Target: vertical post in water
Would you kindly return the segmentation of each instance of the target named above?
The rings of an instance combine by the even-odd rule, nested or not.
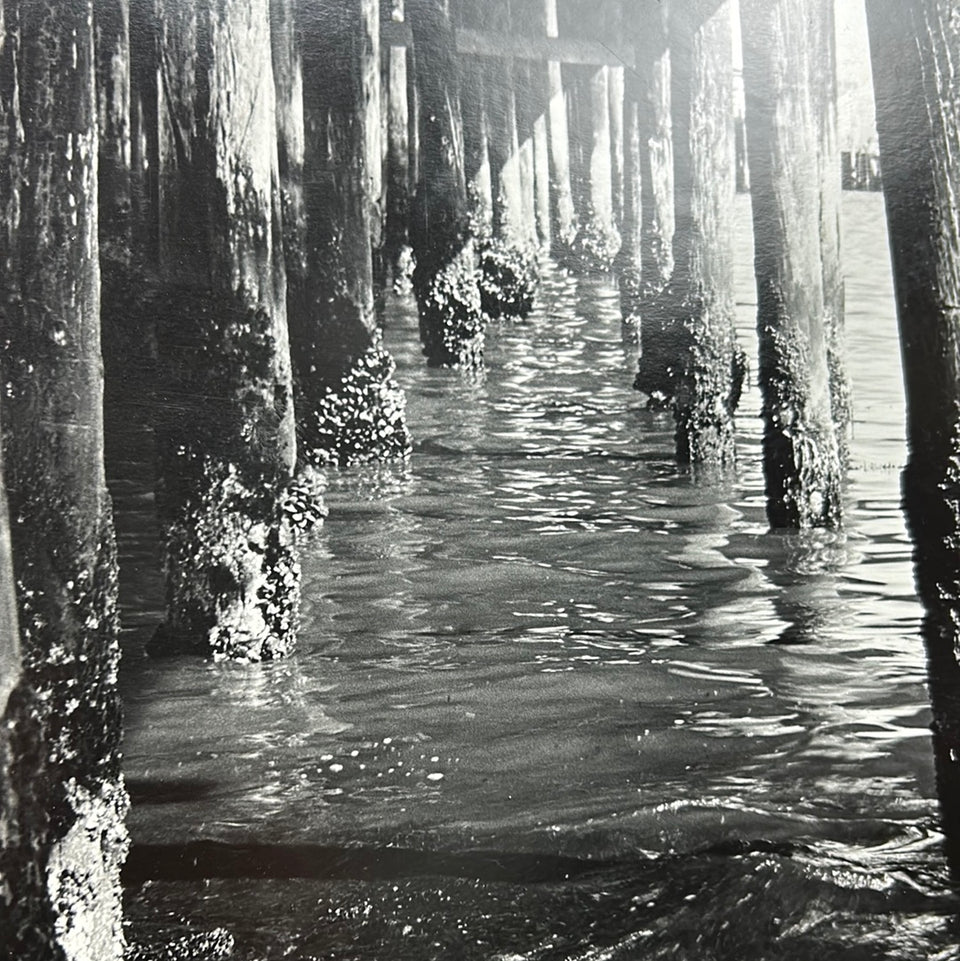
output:
[[[488,69],[481,57],[464,54],[459,57],[460,75],[462,79],[460,96],[464,143],[464,159],[471,230],[481,243],[487,242],[493,233],[493,183],[490,154],[487,87],[486,76]],[[487,26],[487,8],[474,4],[459,4],[457,8],[458,26],[481,31]]]
[[[421,338],[429,365],[479,369],[483,363],[483,322],[476,273],[474,243],[469,228],[457,59],[454,34],[445,0],[408,0],[417,62],[416,79],[419,101],[419,175],[412,226],[413,246],[417,264],[412,278],[418,303]]]
[[[387,64],[386,68],[387,78],[385,88],[387,119],[386,171],[386,197],[384,251],[386,265],[396,280],[402,275],[404,254],[409,245],[409,224],[412,185],[411,181],[408,90],[408,52],[405,46],[391,44],[386,53]],[[404,0],[389,0],[390,20],[394,23],[403,23],[405,19]]]
[[[812,79],[819,136],[818,153],[820,180],[820,235],[827,351],[832,415],[842,467],[847,464],[852,426],[852,409],[851,390],[846,368],[845,323],[845,284],[841,261],[841,213],[842,191],[838,123],[838,81],[834,0],[817,0],[810,21],[815,34],[813,55],[811,59]]]
[[[954,80],[954,66],[960,58],[960,28],[954,3],[943,0],[868,0],[867,9],[882,174],[897,305],[907,407],[908,463],[903,476],[903,502],[913,538],[917,586],[928,611],[925,626],[933,719],[932,727],[937,779],[948,850],[955,872],[960,862],[960,671],[957,652],[960,617],[960,560],[956,547],[960,529],[960,241],[960,213],[953,195],[960,175],[960,93]]]
[[[563,82],[562,65],[557,61],[548,61],[547,67],[548,124],[550,173],[552,204],[552,232],[554,243],[562,248],[572,245],[577,229],[571,182],[570,159],[570,148],[566,96]],[[545,30],[547,38],[557,38],[559,34],[557,0],[543,0]]]
[[[663,327],[670,363],[670,389],[677,426],[677,455],[679,463],[722,468],[734,459],[733,416],[739,400],[745,362],[735,340],[732,273],[733,181],[733,87],[731,10],[729,0],[697,0],[691,3],[670,4],[668,30],[670,49],[675,191],[674,271],[670,290],[663,293],[658,308],[671,318]]]
[[[635,67],[626,73],[625,104],[624,223],[622,245],[619,256],[621,311],[625,323],[640,324],[641,361],[635,386],[649,395],[653,405],[666,402],[672,395],[670,367],[678,360],[670,351],[671,339],[663,334],[673,319],[657,310],[673,271],[674,198],[670,55],[667,40],[667,3],[646,0],[625,22],[625,31],[634,41]]]
[[[159,140],[158,94],[159,90],[156,5],[150,0],[133,0],[129,5],[131,180],[130,188],[131,200],[132,240],[136,255],[134,259],[155,266],[159,258]]]
[[[270,0],[270,36],[273,74],[275,90],[279,188],[286,286],[286,311],[288,328],[294,341],[294,332],[307,328],[312,323],[308,291],[307,218],[304,190],[305,137],[304,116],[303,67],[298,9],[300,0]]]
[[[367,169],[380,161],[379,145],[375,157],[367,156],[373,141],[368,135],[367,84],[374,47],[369,41],[371,0],[334,0],[323,5],[304,5],[302,25],[304,40],[305,199],[307,223],[307,310],[291,327],[301,461],[314,465],[351,463],[406,455],[410,445],[404,421],[404,397],[393,378],[394,363],[384,349],[375,314],[371,219],[376,210]]]
[[[573,85],[575,127],[577,143],[576,179],[580,181],[579,189],[575,188],[580,207],[578,212],[579,228],[574,244],[574,251],[581,265],[588,270],[610,271],[621,242],[614,222],[610,100],[610,68],[607,64],[572,68],[579,81]],[[594,39],[606,43],[616,31],[615,4],[609,0],[601,5],[599,13],[593,0],[575,0],[569,10],[569,30],[577,39]]]
[[[764,455],[768,518],[774,527],[835,526],[841,515],[841,465],[832,416],[828,356],[828,330],[824,298],[824,267],[821,252],[821,180],[818,99],[813,92],[817,31],[811,26],[815,0],[745,0],[742,8],[746,117],[750,162],[758,304],[759,374],[763,397]]]
[[[165,403],[158,425],[158,506],[164,539],[167,604],[166,619],[154,639],[154,651],[192,650],[218,657],[255,660],[284,656],[294,645],[298,613],[300,574],[288,496],[296,456],[281,232],[275,97],[270,46],[269,0],[233,0],[193,6],[174,0],[162,0],[161,252],[164,287],[159,307],[158,336]]]
[[[384,288],[386,280],[386,264],[383,247],[384,226],[383,133],[382,128],[380,34],[380,0],[361,0],[360,15],[359,51],[362,125],[364,139],[363,156],[363,184],[365,200],[369,208],[368,222],[371,235],[371,255],[375,309],[382,317]]]
[[[529,60],[518,62],[518,125],[525,168],[529,164],[531,184],[525,189],[532,192],[533,215],[536,231],[536,240],[542,250],[549,251],[552,243],[553,229],[551,206],[549,120],[549,84],[548,65],[542,62]],[[514,0],[511,8],[513,29],[515,33],[533,38],[545,37],[547,25],[543,0]]]
[[[489,57],[483,64],[485,114],[491,175],[493,210],[493,236],[479,238],[480,291],[482,309],[488,317],[525,316],[531,309],[538,279],[536,255],[538,244],[534,196],[532,139],[522,135],[518,122],[523,113],[520,101],[525,92],[525,67],[510,57]],[[510,0],[496,0],[485,5],[478,23],[492,34],[508,37],[520,26],[521,18],[513,15]]]
[[[131,86],[130,63],[129,0],[98,0],[95,10],[99,139],[99,204],[101,258],[128,263],[131,253],[131,145],[130,112]]]
[[[120,713],[117,690],[116,554],[110,502],[105,483],[99,315],[96,92],[92,2],[44,3],[4,0],[0,38],[0,95],[8,141],[0,172],[2,294],[3,478],[9,500],[9,523],[0,523],[0,546],[5,569],[0,575],[3,646],[3,722],[0,731],[0,940],[7,956],[27,961],[121,959],[122,950],[120,869],[127,845],[124,822],[127,800],[120,776]],[[17,616],[10,609],[10,553],[16,582]]]
[[[609,115],[610,133],[613,224],[618,233],[622,227],[624,211],[625,132],[624,121],[625,71],[622,66],[610,66],[609,71]],[[620,36],[620,25],[617,24],[618,32],[614,36]]]

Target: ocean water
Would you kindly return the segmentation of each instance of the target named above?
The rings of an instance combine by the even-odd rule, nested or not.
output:
[[[842,532],[770,533],[764,516],[758,389],[752,381],[739,411],[738,469],[722,479],[700,480],[674,466],[671,416],[647,411],[631,387],[636,350],[622,335],[616,292],[606,282],[547,271],[536,311],[526,322],[489,327],[483,378],[424,367],[413,304],[400,296],[389,300],[386,343],[396,358],[416,447],[408,463],[333,472],[328,479],[329,519],[304,554],[304,624],[295,658],[254,666],[145,658],[142,645],[158,616],[159,590],[149,488],[135,438],[114,445],[112,465],[123,567],[125,752],[136,866],[127,895],[132,938],[184,927],[230,929],[240,958],[392,959],[957,958],[957,903],[944,856],[930,742],[926,670],[909,543],[898,501],[905,450],[899,355],[881,196],[851,193],[843,198],[849,368],[854,390],[855,426]],[[749,199],[740,197],[737,224],[737,310],[742,344],[755,357]]]

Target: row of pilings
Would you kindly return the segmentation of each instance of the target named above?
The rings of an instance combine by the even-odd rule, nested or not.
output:
[[[299,537],[321,514],[319,469],[373,457],[405,456],[410,446],[400,393],[380,333],[383,283],[411,273],[428,363],[478,368],[486,318],[529,311],[543,250],[577,269],[615,269],[626,322],[639,326],[642,352],[636,387],[676,415],[678,459],[707,472],[733,461],[733,421],[746,362],[734,338],[730,272],[734,171],[730,4],[724,0],[590,4],[574,0],[493,0],[486,5],[424,0],[244,0],[189,4],[173,0],[4,0],[0,7],[0,109],[3,113],[0,447],[0,946],[16,959],[117,958],[122,950],[119,874],[127,843],[119,751],[117,561],[104,468],[103,390],[151,390],[167,612],[153,647],[256,660],[287,654],[296,636]],[[843,365],[834,35],[829,0],[743,0],[741,24],[754,221],[765,458],[770,520],[776,526],[836,525],[850,412]],[[869,0],[878,114],[910,412],[906,505],[917,545],[918,582],[928,606],[938,768],[946,799],[960,794],[956,665],[958,484],[957,236],[954,190],[960,96],[947,79],[960,50],[960,31],[949,0]]]

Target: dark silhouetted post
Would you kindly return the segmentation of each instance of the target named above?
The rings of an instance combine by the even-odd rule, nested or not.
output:
[[[92,2],[42,4],[5,0],[0,38],[0,96],[6,129],[6,149],[0,169],[0,201],[6,214],[1,237],[3,343],[0,356],[3,390],[2,470],[9,506],[0,503],[0,620],[3,722],[0,737],[0,939],[6,957],[32,961],[122,958],[120,866],[126,854],[126,795],[120,779],[120,716],[116,684],[118,663],[115,541],[103,465],[102,378],[100,349],[97,184],[97,116]],[[10,609],[11,559],[16,586],[17,615]]]
[[[396,280],[403,272],[402,259],[409,244],[409,221],[411,209],[412,184],[410,165],[410,114],[408,102],[408,52],[406,47],[392,44],[386,51],[386,78],[385,89],[387,121],[386,128],[386,166],[384,174],[386,185],[386,198],[384,248],[387,266]],[[394,23],[403,23],[405,19],[404,0],[389,0],[390,20]]]
[[[820,137],[817,114],[820,99],[812,91],[818,32],[812,25],[817,0],[746,0],[742,7],[746,117],[751,173],[760,354],[759,375],[763,395],[764,453],[768,517],[775,528],[838,524],[841,511],[841,465],[831,409],[828,338],[823,286],[824,266],[821,250],[821,194]]]
[[[404,420],[404,397],[393,379],[394,363],[384,350],[375,314],[371,220],[377,208],[367,168],[380,162],[379,144],[375,157],[367,156],[374,139],[368,136],[367,81],[376,47],[369,40],[375,25],[370,0],[338,0],[304,12],[305,195],[307,219],[307,312],[291,324],[301,461],[313,464],[348,463],[405,455],[410,447]]]
[[[867,7],[882,174],[898,313],[907,406],[908,464],[903,477],[904,506],[913,538],[917,585],[928,612],[924,630],[927,647],[934,753],[947,844],[955,872],[960,871],[960,671],[957,652],[960,647],[960,557],[956,548],[960,531],[960,391],[960,214],[954,192],[960,174],[960,95],[953,75],[960,53],[960,28],[954,3],[943,0],[868,0]]]
[[[101,255],[114,260],[127,261],[131,253],[131,155],[132,149],[130,119],[131,88],[130,23],[129,0],[98,0],[95,7],[95,36],[96,40],[99,140],[99,219]]]
[[[419,101],[419,176],[412,227],[413,248],[417,263],[413,278],[418,303],[421,338],[429,365],[480,368],[483,354],[483,325],[473,240],[469,228],[458,73],[454,33],[444,0],[411,0],[408,4],[416,51],[416,78]]]
[[[165,543],[167,618],[154,640],[156,651],[188,649],[221,657],[254,660],[284,656],[294,644],[299,598],[299,568],[288,495],[296,457],[286,309],[275,104],[268,0],[234,0],[194,6],[170,0],[162,6],[161,248],[164,288],[158,310],[164,408],[158,426],[158,504]]]
[[[735,342],[732,267],[733,207],[733,90],[731,9],[728,0],[700,0],[670,5],[668,29],[670,48],[676,229],[674,236],[675,265],[670,290],[661,295],[659,308],[669,313],[665,354],[673,356],[670,387],[677,426],[677,455],[680,463],[722,466],[732,462],[734,454],[733,414],[738,403],[744,368],[743,356]]]

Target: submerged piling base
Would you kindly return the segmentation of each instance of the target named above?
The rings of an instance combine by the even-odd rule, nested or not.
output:
[[[525,319],[532,310],[539,281],[539,267],[535,251],[500,239],[491,239],[481,243],[479,259],[479,282],[482,312],[491,319],[510,318]]]

